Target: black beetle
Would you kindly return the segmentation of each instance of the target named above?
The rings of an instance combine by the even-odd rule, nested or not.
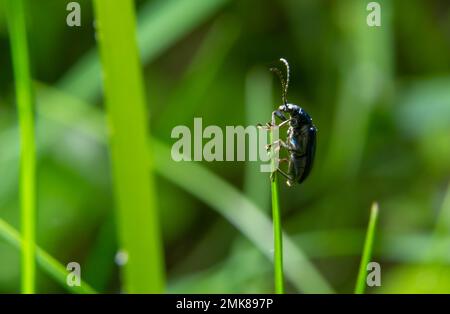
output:
[[[283,104],[276,110],[272,114],[272,122],[266,125],[269,129],[276,125],[275,117],[277,117],[282,121],[277,127],[288,125],[287,136],[286,141],[278,140],[271,144],[267,145],[267,149],[270,149],[272,145],[276,144],[286,149],[289,156],[285,159],[280,159],[280,162],[288,162],[288,170],[286,172],[278,168],[277,171],[287,179],[288,186],[292,186],[296,182],[301,183],[307,178],[311,171],[315,155],[316,145],[317,129],[313,123],[309,114],[299,106],[287,103],[287,92],[288,88],[290,71],[288,62],[282,58],[280,60],[286,67],[286,81],[284,81],[281,71],[277,68],[271,68],[270,70],[276,73],[279,77],[283,88],[282,95]],[[285,114],[290,115],[287,118]]]

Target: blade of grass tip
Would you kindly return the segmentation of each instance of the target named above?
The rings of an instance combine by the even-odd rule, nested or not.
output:
[[[70,292],[77,293],[87,293],[92,294],[97,292],[90,287],[91,286],[82,280],[80,286],[69,286],[66,281],[68,272],[65,267],[43,249],[36,245],[36,250],[35,250],[37,261],[40,267],[62,286]],[[0,218],[0,237],[4,239],[8,243],[20,250],[24,244],[20,236],[19,232],[10,225],[7,222]]]
[[[379,208],[377,203],[373,203],[371,209],[370,217],[364,245],[363,253],[360,264],[358,276],[355,288],[355,294],[362,294],[365,292],[366,282],[367,266],[370,261],[372,255],[374,238],[378,215]]]
[[[284,294],[283,258],[282,233],[281,223],[281,219],[279,202],[278,189],[278,176],[275,170],[275,166],[274,157],[272,160],[272,168],[274,171],[272,175],[271,185],[272,199],[273,234],[274,253],[273,257],[274,271],[275,293],[280,294]],[[270,132],[270,143],[274,142],[273,141],[273,132]],[[274,148],[272,146],[272,153],[274,152]]]
[[[153,169],[152,154],[148,152],[148,135],[149,129],[143,81],[136,38],[134,4],[132,0],[113,1],[107,0],[95,0],[94,4],[101,58],[103,64],[105,99],[110,132],[110,150],[112,162],[120,250],[124,251],[127,257],[127,261],[124,266],[123,276],[125,291],[132,293],[164,293],[165,281],[162,246],[156,203],[156,194],[153,179]]]
[[[21,217],[21,230],[23,239],[21,269],[21,289],[22,293],[35,293],[35,232],[36,198],[36,155],[34,121],[33,100],[32,84],[30,70],[26,29],[25,7],[24,0],[7,0],[7,18],[10,35],[13,66],[16,88],[16,94],[18,110],[20,135],[20,195]]]

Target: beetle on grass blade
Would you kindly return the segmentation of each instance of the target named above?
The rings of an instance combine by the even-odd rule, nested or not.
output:
[[[282,58],[278,60],[286,66],[286,80],[284,80],[282,73],[277,67],[269,69],[276,73],[280,79],[282,87],[282,100],[283,104],[278,107],[278,109],[272,112],[272,121],[264,127],[270,129],[275,126],[279,127],[288,126],[286,142],[280,139],[266,146],[268,150],[274,145],[278,145],[276,149],[284,148],[288,153],[288,158],[278,160],[288,163],[287,173],[279,168],[275,170],[287,179],[287,185],[291,186],[296,182],[301,183],[307,178],[311,171],[315,155],[316,145],[316,139],[317,129],[313,123],[311,118],[307,112],[297,105],[288,103],[287,100],[287,94],[289,82],[290,70],[288,62]],[[276,117],[282,121],[279,125],[276,125]]]

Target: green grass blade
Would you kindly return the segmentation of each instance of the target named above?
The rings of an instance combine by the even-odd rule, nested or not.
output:
[[[20,193],[21,215],[21,230],[23,239],[21,269],[21,289],[22,293],[35,293],[35,227],[36,205],[36,155],[34,121],[33,100],[33,96],[29,61],[24,0],[7,0],[8,23],[11,41],[11,45],[18,111],[20,135]]]
[[[280,294],[284,293],[283,256],[282,235],[281,220],[278,191],[278,184],[277,175],[275,172],[273,179],[271,183],[272,197],[272,214],[273,222],[274,244],[274,258],[273,256],[274,270],[275,293]]]
[[[366,268],[371,259],[373,248],[373,244],[374,240],[379,208],[377,203],[373,203],[371,209],[370,217],[364,245],[363,253],[360,264],[358,276],[355,289],[355,294],[362,294],[365,292],[367,271]]]
[[[280,294],[284,294],[284,286],[283,263],[283,252],[282,239],[281,216],[279,203],[278,182],[278,175],[275,170],[271,182],[271,190],[273,229],[273,239],[274,253],[273,255],[274,273],[275,293]],[[270,131],[270,143],[273,143],[273,135]],[[276,170],[275,169],[274,157],[272,159],[272,169]],[[272,148],[272,153],[274,152],[274,148]]]
[[[272,108],[272,97],[271,78],[267,69],[255,69],[247,75],[246,94],[246,121],[248,125],[264,124],[270,115]],[[276,173],[270,186],[272,193],[272,204],[274,256],[273,254],[274,273],[275,293],[284,293],[283,257],[282,240],[282,233],[280,212],[278,194],[278,183]],[[254,202],[264,209],[267,207],[267,200],[263,197],[270,194],[267,182],[268,174],[260,172],[259,167],[259,163],[252,163],[248,162],[246,168],[244,190],[246,195]]]
[[[66,281],[68,272],[65,267],[43,249],[36,245],[36,249],[35,252],[37,261],[40,267],[62,286],[70,292],[77,293],[87,293],[92,294],[97,292],[89,286],[90,285],[85,282],[81,280],[81,286],[71,286],[67,285]],[[8,243],[20,250],[24,244],[20,236],[19,232],[2,219],[0,217],[0,237],[4,239]]]
[[[139,16],[138,34],[138,40],[141,56],[143,63],[147,63],[156,58],[166,49],[220,9],[228,0],[192,0],[188,1],[182,0],[163,0],[155,2],[149,1],[141,8]],[[90,51],[62,78],[58,84],[59,88],[78,97],[87,102],[94,102],[100,95],[101,86],[100,63],[96,51]]]
[[[152,175],[153,164],[148,148],[147,133],[149,129],[145,95],[143,88],[143,80],[136,39],[134,5],[132,0],[113,1],[107,0],[98,0],[94,1],[98,30],[98,34],[103,70],[106,108],[110,130],[110,148],[112,163],[120,249],[128,253],[128,261],[125,265],[123,275],[125,291],[132,293],[162,293],[165,288],[165,280],[161,239],[156,203],[156,194]]]

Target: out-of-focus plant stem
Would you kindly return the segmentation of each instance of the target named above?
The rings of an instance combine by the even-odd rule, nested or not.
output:
[[[124,264],[123,278],[125,291],[131,293],[160,293],[164,291],[165,279],[161,239],[156,202],[156,195],[153,177],[153,166],[152,151],[148,152],[149,126],[141,67],[136,39],[136,24],[133,0],[112,1],[108,0],[95,0],[95,7],[104,81],[105,98],[110,134],[110,146],[116,202],[119,245],[127,258]]]
[[[20,195],[21,217],[21,232],[23,241],[22,250],[21,273],[21,289],[22,293],[35,293],[35,227],[36,205],[36,160],[35,129],[33,105],[33,96],[29,61],[24,0],[7,0],[7,10],[8,24],[10,35],[13,67],[15,82],[20,134]]]

